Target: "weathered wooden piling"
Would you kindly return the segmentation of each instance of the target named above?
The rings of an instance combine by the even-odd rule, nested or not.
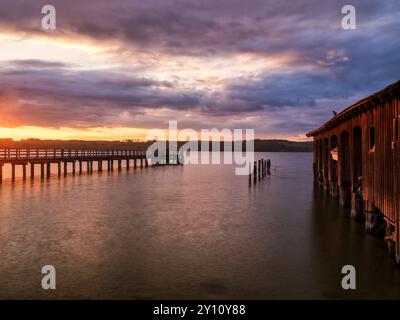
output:
[[[44,163],[40,163],[41,175],[41,179],[44,179],[45,173],[44,167]]]
[[[30,172],[31,180],[33,180],[35,175],[35,164],[33,163],[31,163]]]
[[[254,178],[253,179],[255,184],[257,181],[257,161],[254,161],[254,165],[253,176]]]
[[[46,166],[46,170],[47,178],[50,178],[51,170],[51,166],[50,168],[51,164],[49,163],[47,163]]]

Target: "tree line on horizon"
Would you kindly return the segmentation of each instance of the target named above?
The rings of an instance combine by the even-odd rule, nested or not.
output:
[[[0,139],[0,149],[67,149],[77,149],[122,150],[145,150],[155,141],[135,141],[131,140],[121,141],[96,141],[74,140],[51,140],[29,139],[24,139],[19,141],[15,141],[12,139]],[[313,148],[313,142],[311,141],[300,142],[294,141],[284,140],[254,139],[254,151],[259,152],[312,152]],[[220,150],[224,152],[224,141],[220,141]],[[246,141],[242,141],[242,150],[246,150]],[[178,147],[179,147],[186,143],[185,141],[178,141]],[[198,141],[198,150],[201,150],[202,141]],[[212,145],[212,141],[209,141],[209,150],[213,150]]]

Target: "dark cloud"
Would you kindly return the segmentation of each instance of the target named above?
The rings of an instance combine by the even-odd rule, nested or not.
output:
[[[194,55],[211,59],[241,53],[251,53],[264,58],[274,58],[289,54],[293,58],[284,69],[257,75],[251,78],[225,79],[223,90],[216,92],[181,87],[173,79],[161,82],[144,76],[129,77],[117,71],[75,71],[56,61],[35,60],[9,61],[0,73],[1,96],[18,101],[13,110],[0,111],[0,115],[10,118],[10,113],[24,123],[66,125],[117,124],[125,121],[119,114],[137,115],[147,110],[166,108],[177,111],[190,110],[206,116],[227,117],[250,114],[260,117],[275,117],[271,127],[293,133],[310,130],[329,118],[332,109],[340,110],[356,100],[397,80],[400,73],[400,44],[397,40],[400,30],[398,0],[355,0],[351,2],[357,9],[357,30],[345,31],[340,28],[340,9],[347,1],[285,0],[280,1],[254,0],[181,0],[113,1],[99,0],[94,2],[52,0],[57,9],[57,32],[47,34],[48,37],[72,37],[79,35],[91,40],[117,43],[121,52],[131,50],[180,56]],[[0,25],[2,30],[46,36],[40,28],[41,1],[3,0],[0,5]],[[303,119],[296,119],[296,113],[301,114]]]

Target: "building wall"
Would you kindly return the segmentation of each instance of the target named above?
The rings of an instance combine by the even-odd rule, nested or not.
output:
[[[350,192],[354,194],[357,190],[357,167],[361,159],[362,183],[362,196],[364,203],[364,210],[372,211],[375,207],[381,211],[387,219],[393,222],[399,218],[400,163],[399,146],[399,118],[400,114],[399,96],[389,97],[371,102],[353,114],[333,128],[314,136],[314,165],[316,177],[324,186],[328,190],[335,194],[333,189],[337,186],[339,191],[350,187]],[[333,142],[336,135],[339,152],[336,171],[330,152],[334,146]],[[357,157],[357,134],[354,130],[357,126],[361,128],[361,156]],[[375,129],[375,147],[371,150],[370,145],[372,136],[371,127]],[[335,174],[337,174],[337,182],[335,182]]]

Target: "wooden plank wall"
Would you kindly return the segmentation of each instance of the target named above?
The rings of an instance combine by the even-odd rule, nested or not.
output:
[[[376,207],[392,222],[399,219],[400,197],[400,166],[399,143],[400,131],[399,118],[400,114],[399,97],[398,92],[395,96],[373,101],[359,112],[351,115],[337,126],[314,137],[314,165],[318,170],[319,177],[324,179],[324,185],[328,185],[333,175],[325,173],[331,172],[332,160],[330,154],[332,138],[336,134],[339,148],[339,156],[337,167],[338,187],[342,184],[342,173],[346,161],[350,161],[350,169],[351,187],[354,192],[356,185],[355,177],[354,150],[353,128],[359,126],[362,131],[362,168],[364,208],[369,211]],[[347,155],[342,154],[344,147],[341,140],[341,135],[343,131],[348,131],[349,141],[349,150]],[[370,127],[375,127],[375,149],[370,149]],[[325,139],[329,140],[329,147],[325,148]],[[341,161],[345,156],[345,162]],[[328,155],[329,161],[325,160]]]

